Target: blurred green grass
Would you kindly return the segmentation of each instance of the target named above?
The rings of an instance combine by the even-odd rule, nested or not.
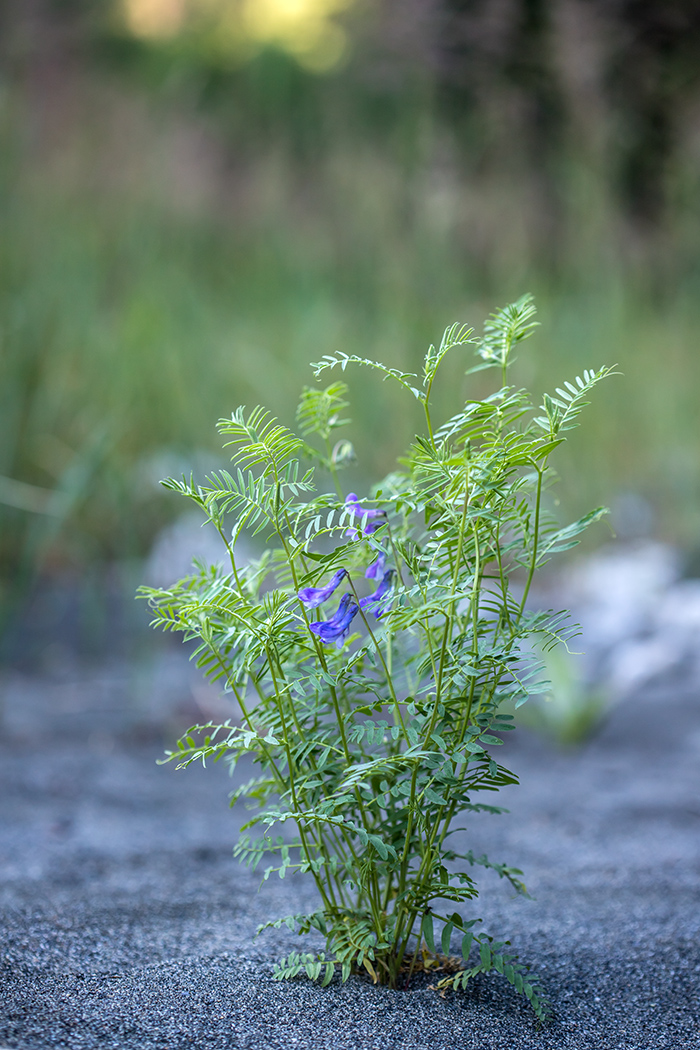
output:
[[[335,349],[379,358],[406,369],[416,368],[427,346],[455,319],[480,327],[487,312],[527,290],[536,293],[542,328],[522,356],[519,376],[545,391],[587,367],[617,362],[623,375],[597,394],[580,430],[560,454],[562,516],[632,493],[654,509],[654,532],[691,548],[698,537],[700,481],[697,334],[700,309],[692,265],[673,269],[663,281],[606,247],[607,204],[592,188],[584,190],[566,254],[557,264],[537,265],[527,247],[527,198],[505,184],[485,189],[460,184],[427,146],[408,163],[392,143],[383,151],[338,127],[312,165],[275,146],[257,149],[235,194],[178,190],[178,177],[177,126],[168,140],[159,106],[141,108],[142,136],[119,157],[125,171],[136,162],[136,176],[111,178],[109,151],[95,130],[100,117],[109,125],[108,108],[74,139],[40,155],[23,134],[22,100],[7,99],[2,133],[0,278],[0,576],[25,581],[36,571],[144,556],[158,528],[184,509],[157,489],[157,475],[217,464],[222,459],[213,424],[239,404],[265,403],[291,424],[299,389],[312,380],[306,364]],[[413,432],[413,408],[373,376],[350,374],[357,464],[353,485],[387,472]],[[463,377],[472,360],[454,361],[438,395],[442,411],[454,410],[464,397],[486,390],[484,377]],[[149,167],[138,149],[151,142],[156,159]],[[468,236],[483,223],[488,250]],[[471,211],[465,236],[465,195]]]

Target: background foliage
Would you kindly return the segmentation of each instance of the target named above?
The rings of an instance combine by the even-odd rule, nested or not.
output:
[[[612,503],[622,533],[657,531],[692,548],[698,527],[697,321],[700,14],[691,0],[384,0],[296,5],[303,15],[286,23],[275,0],[203,5],[190,1],[10,0],[2,9],[0,105],[0,427],[0,567],[7,594],[35,574],[142,555],[177,506],[154,482],[198,462],[217,465],[210,424],[238,403],[263,401],[290,423],[307,360],[332,352],[358,353],[413,371],[429,338],[451,318],[479,326],[492,303],[534,290],[545,326],[518,379],[541,390],[590,365],[616,360],[626,377],[604,389],[591,410],[587,451],[573,439],[562,462],[564,511],[574,517],[596,500]],[[369,397],[362,377],[353,381],[360,479],[387,470],[415,426],[387,384]],[[466,381],[456,369],[453,382],[481,394],[480,376]]]

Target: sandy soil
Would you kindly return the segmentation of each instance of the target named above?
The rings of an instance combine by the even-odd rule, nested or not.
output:
[[[409,991],[389,992],[357,977],[323,990],[302,979],[279,986],[271,978],[273,960],[301,944],[285,931],[251,939],[258,921],[295,911],[314,898],[312,888],[298,878],[266,883],[231,860],[231,849],[244,814],[226,805],[231,783],[223,769],[181,771],[156,765],[160,744],[137,739],[132,717],[113,715],[96,729],[90,712],[100,708],[100,674],[81,678],[71,696],[89,687],[90,695],[61,718],[50,680],[5,679],[5,730],[0,740],[0,1044],[12,1048],[277,1048],[504,1048],[605,1048],[691,1050],[700,1045],[700,697],[682,678],[631,697],[619,706],[600,735],[577,753],[557,754],[533,737],[521,736],[507,756],[522,784],[502,794],[510,814],[471,820],[467,835],[470,847],[523,868],[535,901],[513,900],[499,880],[484,877],[478,909],[489,932],[510,937],[520,956],[538,972],[554,1004],[555,1019],[540,1032],[526,1003],[496,976],[476,980],[470,991],[442,999],[420,981]]]

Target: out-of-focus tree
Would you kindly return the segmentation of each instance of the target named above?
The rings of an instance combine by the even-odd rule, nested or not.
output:
[[[273,50],[284,54],[315,82],[309,90],[333,96],[332,81],[341,84],[359,112],[389,104],[392,113],[427,104],[453,130],[472,169],[500,173],[514,166],[529,180],[536,203],[539,248],[547,255],[566,234],[566,170],[573,164],[593,165],[622,211],[637,226],[651,231],[664,220],[669,199],[669,181],[694,125],[694,114],[700,93],[700,4],[695,0],[225,0],[6,0],[1,12],[4,66],[40,68],[45,79],[69,56],[88,55],[107,40],[132,40],[147,50],[159,51],[204,81],[229,76],[232,106],[245,105],[236,72]],[[275,96],[282,122],[288,119],[282,91]],[[263,62],[265,78],[273,76]],[[353,106],[346,98],[344,114]]]
[[[246,61],[267,47],[278,47],[288,52],[305,68],[317,73],[327,72],[338,65],[347,50],[347,34],[334,16],[353,5],[353,0],[122,0],[121,11],[126,28],[137,37],[159,43],[186,33],[198,37],[214,55]]]
[[[689,104],[696,101],[700,81],[700,4],[692,0],[597,0],[614,26],[613,43],[609,51],[605,84],[615,121],[617,142],[615,174],[621,198],[633,218],[643,224],[656,224],[662,219],[668,200],[668,175],[690,118]]]
[[[698,476],[692,382],[679,383],[658,359],[652,312],[673,310],[678,376],[693,369],[679,296],[694,299],[700,231],[697,219],[697,115],[700,110],[700,6],[696,0],[5,0],[0,7],[0,392],[0,578],[42,546],[58,561],[142,553],[169,512],[142,480],[164,449],[179,456],[208,442],[210,420],[240,401],[272,400],[281,414],[310,348],[338,339],[367,355],[372,339],[402,367],[440,323],[529,287],[571,298],[563,350],[553,346],[551,360],[595,344],[588,321],[609,316],[635,352],[646,339],[653,412],[662,400],[657,380],[663,370],[666,409],[654,439],[645,420],[629,419],[612,476],[643,488],[650,473],[669,508],[680,491],[694,515],[699,504],[686,478]],[[361,419],[367,457],[387,455],[389,404]],[[678,404],[689,399],[683,424]]]

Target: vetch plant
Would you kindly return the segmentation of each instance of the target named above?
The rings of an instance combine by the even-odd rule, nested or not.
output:
[[[299,437],[259,407],[248,413],[242,407],[218,424],[234,465],[203,480],[168,480],[163,484],[193,500],[218,531],[229,556],[226,568],[202,566],[168,590],[142,589],[155,611],[154,624],[196,640],[197,664],[237,698],[242,721],[194,726],[167,757],[182,767],[198,760],[225,760],[233,768],[244,755],[253,756],[260,773],[233,792],[232,802],[242,798],[259,810],[245,826],[234,853],[252,866],[272,857],[263,875],[304,873],[316,882],[319,908],[266,924],[325,936],[326,952],[292,954],[278,963],[274,975],[281,980],[304,972],[325,984],[364,969],[375,982],[403,988],[417,969],[442,971],[437,988],[464,988],[474,975],[495,970],[527,997],[540,1020],[548,1010],[540,985],[507,946],[478,929],[476,868],[492,869],[519,893],[526,893],[519,870],[453,846],[454,819],[467,813],[504,811],[480,798],[518,780],[495,757],[503,732],[513,729],[512,709],[543,690],[537,651],[563,642],[573,633],[567,615],[527,608],[534,572],[555,554],[570,548],[603,507],[561,529],[544,509],[552,454],[574,425],[590,391],[611,369],[585,372],[534,408],[528,392],[507,384],[514,351],[536,327],[532,298],[527,296],[490,316],[479,341],[466,326],[452,325],[426,355],[422,377],[341,353],[313,365],[316,375],[356,363],[400,384],[424,408],[425,428],[397,469],[365,497],[341,491],[339,469],[354,456],[349,441],[333,441],[347,403],[344,383],[303,391],[298,413]],[[470,400],[438,427],[431,416],[431,392],[443,358],[475,343],[479,369],[495,368],[499,389],[482,400]],[[263,557],[249,563],[236,560],[236,543],[244,531],[266,538]],[[329,478],[334,491],[319,491],[317,476]],[[450,956],[453,938],[459,938],[459,959]]]

